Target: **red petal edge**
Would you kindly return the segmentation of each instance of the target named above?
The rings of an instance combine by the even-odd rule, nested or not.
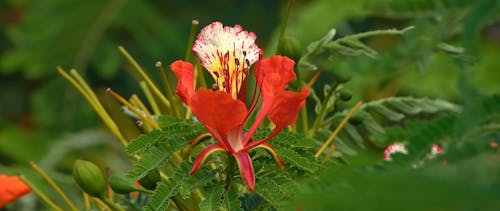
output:
[[[208,157],[208,156],[214,152],[219,151],[225,151],[222,147],[216,144],[214,144],[209,146],[208,146],[202,150],[195,160],[192,168],[190,171],[190,175],[192,175],[196,173],[196,172],[199,168],[205,161]]]
[[[193,66],[191,63],[185,62],[181,60],[177,60],[170,65],[171,70],[172,69],[178,80],[178,82],[176,88],[176,93],[181,99],[185,104],[189,106],[190,104],[191,99],[194,93],[194,73]]]
[[[263,100],[266,101],[266,99],[272,98],[276,94],[285,89],[286,85],[296,77],[293,68],[295,62],[287,57],[283,56],[273,56],[266,59],[262,59],[258,64],[254,73],[262,92]]]
[[[293,123],[297,120],[298,114],[300,110],[305,103],[305,99],[309,96],[309,89],[303,88],[301,92],[297,93],[289,91],[283,91],[276,97],[274,102],[270,109],[268,114],[268,118],[276,125],[276,129],[282,129]]]
[[[251,159],[248,153],[244,151],[240,151],[232,155],[235,157],[240,170],[240,174],[248,187],[251,191],[254,191],[255,184],[255,180],[254,171]]]

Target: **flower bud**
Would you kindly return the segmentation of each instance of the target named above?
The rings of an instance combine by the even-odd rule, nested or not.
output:
[[[348,101],[352,98],[352,94],[349,90],[343,89],[341,91],[340,89],[339,95],[340,99],[344,101]]]
[[[91,162],[83,160],[77,160],[74,165],[73,172],[73,176],[75,181],[80,187],[83,191],[92,196],[97,197],[101,197],[106,191],[106,184],[105,179],[101,171],[98,166],[97,166]]]
[[[302,54],[301,49],[299,43],[296,39],[289,37],[283,37],[283,39],[279,47],[278,51],[281,55],[286,56],[297,62],[301,58]]]
[[[159,171],[156,169],[154,169],[149,172],[148,173],[146,176],[139,180],[139,182],[143,187],[147,189],[152,190],[156,189],[157,185],[157,183],[161,181],[161,177]]]
[[[128,177],[124,174],[115,174],[115,175],[110,176],[108,181],[111,188],[114,192],[121,194],[126,194],[135,191],[139,188],[135,185],[135,181],[131,178]]]
[[[349,119],[349,123],[350,123],[354,125],[358,125],[362,123],[364,119],[364,117],[360,114],[358,112],[356,113]]]

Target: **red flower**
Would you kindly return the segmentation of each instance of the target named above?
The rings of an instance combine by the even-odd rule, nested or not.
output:
[[[3,207],[9,203],[21,197],[30,192],[30,191],[29,187],[22,182],[19,178],[14,176],[10,177],[6,175],[0,174],[0,208]]]
[[[170,65],[178,79],[176,92],[197,118],[211,134],[218,143],[209,146],[202,150],[196,159],[190,173],[195,173],[210,154],[216,151],[225,151],[236,159],[242,177],[249,188],[254,190],[255,180],[253,166],[248,151],[259,147],[268,150],[279,165],[284,166],[274,149],[266,143],[281,131],[296,120],[299,112],[309,94],[309,90],[305,88],[299,93],[285,90],[287,84],[296,77],[293,71],[294,61],[286,57],[276,56],[260,60],[255,67],[254,74],[256,78],[258,90],[254,91],[252,100],[249,105],[245,105],[247,79],[251,65],[259,60],[262,51],[255,43],[255,34],[242,30],[241,26],[225,27],[219,22],[215,22],[201,30],[193,47],[193,51],[200,59],[203,66],[208,70],[215,80],[217,91],[200,88],[195,92],[194,88],[193,65],[183,61],[176,61]],[[252,137],[266,116],[276,127],[269,137],[259,140],[253,140]],[[263,101],[261,105],[255,120],[247,131],[243,131],[243,126],[256,107],[259,101]]]

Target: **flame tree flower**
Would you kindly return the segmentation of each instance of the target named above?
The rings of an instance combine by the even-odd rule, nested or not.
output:
[[[205,127],[218,143],[208,146],[202,150],[195,160],[190,173],[194,174],[210,154],[217,151],[224,151],[236,159],[242,178],[250,189],[254,191],[255,179],[252,162],[248,152],[255,148],[267,149],[280,166],[285,166],[273,148],[267,142],[278,134],[284,128],[296,121],[300,109],[304,104],[309,92],[308,88],[303,88],[299,94],[285,89],[288,83],[296,77],[293,71],[294,61],[286,57],[280,56],[274,56],[259,61],[263,51],[255,44],[256,35],[252,32],[244,31],[241,26],[225,27],[219,22],[215,22],[202,29],[193,46],[193,51],[215,80],[214,90],[208,89],[202,87],[195,91],[193,65],[183,61],[176,61],[170,66],[179,80],[175,92],[191,110],[197,118]],[[252,137],[266,116],[276,126],[267,138],[255,141]],[[247,86],[250,68],[257,61],[253,73],[256,78],[257,88],[253,91],[252,100],[246,105]],[[253,111],[257,112],[255,120],[246,132],[242,128]],[[259,111],[255,110],[261,100]]]
[[[22,182],[19,178],[15,176],[9,177],[10,176],[0,174],[0,208],[4,207],[6,205],[11,202],[16,200],[21,197],[30,192],[30,190],[28,186]]]

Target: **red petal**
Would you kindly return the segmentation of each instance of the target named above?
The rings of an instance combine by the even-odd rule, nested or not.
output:
[[[240,170],[240,174],[250,190],[254,190],[255,183],[255,179],[253,166],[251,160],[251,159],[248,153],[244,151],[240,151],[232,155],[235,157]]]
[[[201,88],[192,96],[190,108],[200,122],[208,127],[215,128],[220,135],[224,136],[227,131],[243,124],[247,114],[247,110],[244,103],[238,100],[232,98],[232,96],[226,92],[209,90]]]
[[[260,86],[264,102],[268,98],[272,97],[276,94],[285,89],[286,85],[296,77],[293,68],[295,62],[287,57],[281,56],[273,56],[267,59],[262,59],[258,64],[254,73]]]
[[[296,76],[293,70],[294,63],[295,62],[287,57],[281,56],[273,56],[267,59],[262,59],[257,65],[255,69],[254,73],[256,77],[258,85],[261,91],[263,101],[259,112],[256,117],[255,121],[249,130],[244,140],[245,145],[249,141],[251,137],[255,132],[261,123],[271,107],[276,97],[285,89],[287,84],[296,77]]]
[[[299,111],[305,103],[305,99],[309,96],[309,91],[307,88],[303,88],[301,92],[297,93],[289,91],[282,91],[275,99],[273,104],[270,109],[268,114],[268,118],[276,125],[276,129],[282,129],[296,121]]]
[[[192,97],[194,93],[194,74],[193,65],[190,63],[179,60],[176,61],[170,65],[170,67],[173,71],[178,79],[177,87],[176,88],[176,93],[186,105],[190,105],[190,102]]]
[[[190,175],[192,175],[195,173],[208,157],[208,156],[214,152],[219,151],[225,151],[222,147],[216,144],[208,146],[202,150],[195,160],[192,168],[190,171]]]
[[[4,207],[4,206],[13,201],[14,201],[19,198],[30,192],[30,190],[28,186],[21,181],[18,177],[14,176],[10,177],[6,175],[0,175],[0,208]]]

